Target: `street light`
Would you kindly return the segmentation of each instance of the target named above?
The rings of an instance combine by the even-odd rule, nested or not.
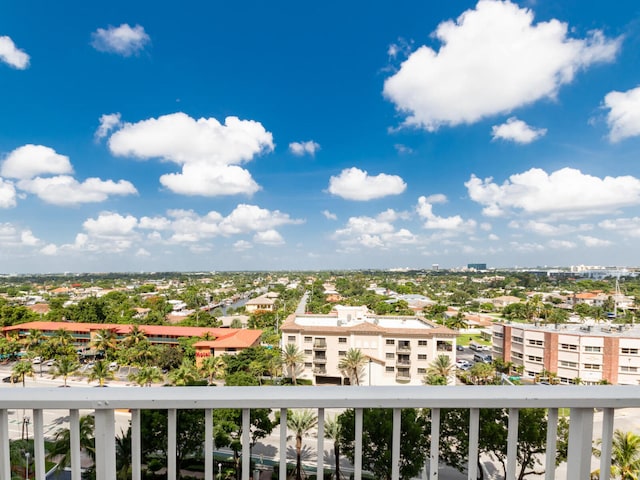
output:
[[[25,480],[28,480],[29,478],[29,464],[30,452],[28,451],[25,452],[26,464],[26,471]]]
[[[222,463],[218,463],[218,478],[221,479],[222,479]]]

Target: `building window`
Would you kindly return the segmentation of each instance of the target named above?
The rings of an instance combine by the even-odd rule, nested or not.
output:
[[[560,348],[564,350],[568,350],[575,351],[577,350],[577,345],[572,344],[568,344],[562,343],[564,344],[560,344]]]
[[[418,340],[418,346],[427,346],[427,340]]]
[[[598,364],[584,364],[583,368],[586,370],[600,370],[600,365]]]
[[[512,343],[518,343],[522,344],[523,342],[523,337],[517,337],[516,336],[512,337]]]
[[[310,362],[305,362],[305,368],[312,368],[312,363]]]
[[[598,353],[602,352],[601,351],[601,347],[597,346],[584,346],[585,352]]]
[[[504,336],[505,335],[501,332],[494,332],[493,335],[495,338],[503,338]]]
[[[312,355],[313,351],[312,353],[312,350],[310,350],[306,349],[305,351],[304,349],[304,354],[307,355]]]
[[[342,357],[346,356],[346,351],[342,350],[341,349],[338,353],[339,356]]]
[[[543,345],[543,341],[541,340],[539,340],[529,339],[528,342],[529,346],[530,345],[542,346]]]
[[[343,343],[341,344],[347,343],[347,338],[345,337],[339,337],[338,341],[340,342],[338,343]]]
[[[418,354],[418,360],[427,360],[427,355],[425,354]]]
[[[623,372],[627,372],[636,373],[638,370],[638,368],[634,366],[620,366],[620,371]]]
[[[621,353],[624,354],[630,354],[637,355],[638,353],[638,348],[621,348]]]
[[[577,368],[577,364],[576,362],[566,361],[560,361],[559,363],[561,367]]]
[[[393,373],[395,372],[395,368],[392,366],[388,366],[385,368],[385,372],[389,373]]]
[[[528,360],[533,362],[542,363],[542,357],[530,355],[528,355]]]
[[[393,359],[395,358],[395,354],[392,352],[387,352],[386,354],[386,358],[389,359]]]
[[[395,340],[393,339],[386,339],[386,345],[393,345],[395,344]]]
[[[512,352],[512,356],[515,358],[521,359],[523,358],[523,354],[519,352]]]
[[[289,335],[291,336],[288,336],[288,343],[294,343],[296,342],[296,338],[297,337]]]
[[[427,369],[425,368],[418,368],[417,371],[418,374],[425,374],[427,373]]]
[[[304,338],[304,342],[307,343],[311,343],[312,341],[312,337],[310,336],[305,336]]]

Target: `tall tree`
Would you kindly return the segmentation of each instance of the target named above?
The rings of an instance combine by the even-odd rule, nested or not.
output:
[[[164,376],[161,371],[161,370],[154,366],[143,366],[138,369],[137,372],[129,374],[128,379],[136,383],[142,387],[148,387],[155,383],[160,382],[164,380]]]
[[[295,344],[291,343],[287,343],[284,348],[282,352],[282,362],[286,367],[293,384],[297,386],[297,371],[300,366],[304,361],[304,354],[298,348]]]
[[[287,417],[287,428],[292,431],[295,436],[296,444],[296,465],[294,473],[296,480],[302,480],[302,465],[301,461],[302,445],[303,438],[308,435],[311,430],[317,426],[317,415],[311,410],[306,409],[304,410],[289,410]]]
[[[70,432],[69,428],[61,428],[55,432],[54,438],[47,455],[48,459],[57,463],[57,470],[62,470],[71,464],[71,455]],[[93,416],[80,416],[79,423],[80,448],[93,460],[95,459],[95,445],[94,430],[95,424]]]
[[[94,364],[89,373],[87,377],[88,382],[94,381],[98,381],[100,387],[104,387],[106,381],[114,378],[114,372],[109,369],[107,362],[102,360],[97,360]]]
[[[34,372],[32,363],[28,360],[22,360],[13,365],[12,371],[12,376],[22,382],[23,387],[25,387],[25,376],[34,377]]]
[[[95,334],[91,343],[92,347],[97,351],[103,354],[107,358],[111,358],[113,352],[117,346],[117,341],[115,333],[112,329],[104,328],[98,330]]]
[[[200,379],[198,372],[194,364],[190,360],[185,358],[179,368],[174,370],[169,373],[168,378],[172,385],[179,386],[187,386],[192,384]]]
[[[438,355],[435,360],[431,363],[427,369],[427,377],[432,379],[430,382],[422,382],[424,383],[433,384],[434,378],[438,379],[436,384],[448,385],[450,377],[452,377],[455,368],[448,355]]]
[[[74,374],[78,370],[80,366],[78,362],[73,357],[65,356],[55,360],[53,367],[52,374],[52,378],[63,377],[64,385],[67,388],[67,380],[69,376]]]
[[[207,378],[210,385],[213,384],[215,379],[219,379],[224,377],[225,367],[225,363],[223,358],[219,356],[209,356],[204,359],[198,369],[203,376]]]
[[[612,449],[611,476],[623,480],[638,480],[640,473],[640,436],[629,431],[625,432],[616,429],[613,436]],[[597,449],[594,449],[594,453],[599,457],[601,452]]]
[[[340,423],[337,417],[330,417],[325,422],[325,437],[333,441],[334,449],[335,472],[335,476],[336,480],[340,480],[340,466],[341,434],[341,430]]]
[[[338,367],[342,374],[348,377],[351,385],[360,385],[360,380],[364,374],[364,367],[367,362],[368,358],[364,355],[360,349],[350,348],[339,362]]]
[[[393,413],[392,409],[363,409],[362,457],[362,465],[365,470],[371,471],[376,479],[385,480],[391,480]],[[400,480],[407,480],[416,477],[423,467],[428,444],[429,432],[427,419],[419,410],[410,408],[402,410],[401,417],[400,462]],[[341,444],[346,455],[353,463],[355,450],[355,413],[353,409],[348,409],[338,417],[341,431]]]

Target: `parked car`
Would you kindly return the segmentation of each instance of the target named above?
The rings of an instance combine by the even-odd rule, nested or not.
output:
[[[480,362],[490,364],[492,361],[492,356],[489,354],[479,353],[475,353],[474,356],[473,360],[476,362]]]
[[[37,356],[33,358],[32,363],[35,364],[41,364],[42,362],[42,358],[39,356]]]
[[[464,351],[464,347],[461,345],[457,345],[456,348],[457,351]]]

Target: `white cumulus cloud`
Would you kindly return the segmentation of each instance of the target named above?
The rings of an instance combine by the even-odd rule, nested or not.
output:
[[[444,199],[439,195],[428,197],[423,196],[419,197],[416,211],[420,217],[425,219],[424,228],[434,230],[442,230],[454,232],[470,232],[476,229],[477,223],[473,219],[465,220],[459,215],[448,217],[442,217],[438,216],[433,213],[433,204],[435,199],[439,203],[446,201],[446,196]]]
[[[640,217],[635,217],[631,218],[621,218],[604,220],[598,224],[599,227],[608,232],[617,232],[627,237],[640,238]]]
[[[363,246],[369,248],[373,248],[388,249],[398,245],[407,244],[413,244],[417,242],[417,237],[408,230],[404,228],[396,229],[393,222],[399,218],[399,215],[391,215],[389,210],[379,213],[376,217],[362,216],[349,218],[344,228],[336,230],[332,237],[333,239],[338,241],[342,246],[352,248],[358,246]]]
[[[144,49],[146,45],[150,43],[150,38],[142,26],[136,25],[133,27],[127,24],[122,24],[118,27],[110,26],[107,29],[99,28],[92,34],[91,44],[97,51],[113,53],[127,57],[137,53]]]
[[[578,238],[583,242],[585,246],[590,247],[602,247],[609,246],[613,243],[609,240],[603,239],[591,236],[579,235]]]
[[[102,114],[99,120],[100,124],[94,135],[95,139],[99,140],[105,137],[112,131],[121,125],[121,113],[114,113],[112,114]]]
[[[6,177],[21,179],[28,179],[44,174],[59,175],[73,173],[73,168],[68,157],[57,153],[54,149],[40,145],[27,144],[13,150],[4,160],[0,169],[0,174]]]
[[[513,110],[544,98],[554,98],[562,85],[570,83],[578,71],[598,62],[613,61],[620,45],[620,39],[606,39],[600,31],[594,30],[585,39],[569,38],[567,24],[556,19],[535,23],[533,12],[508,1],[481,0],[474,9],[465,11],[455,20],[440,23],[433,35],[442,44],[438,52],[427,46],[422,46],[413,52],[396,73],[385,81],[384,95],[396,105],[397,109],[407,115],[405,124],[435,131],[441,126],[452,126],[473,123],[485,117]]]
[[[474,175],[465,184],[471,199],[485,206],[483,213],[489,216],[502,216],[513,210],[520,210],[534,214],[568,214],[576,217],[615,211],[622,207],[640,204],[640,180],[631,176],[607,177],[601,178],[582,173],[579,169],[565,168],[550,173],[538,168],[533,168],[525,172],[511,175],[501,186],[495,183],[492,178],[482,180]]]
[[[320,145],[314,141],[305,141],[301,142],[293,142],[289,144],[289,149],[292,154],[298,156],[309,155],[314,156],[316,152],[320,149]]]
[[[327,210],[323,210],[322,213],[325,218],[329,220],[337,220],[337,215]]]
[[[272,135],[259,122],[248,120],[241,120],[236,117],[226,117],[224,125],[214,118],[194,119],[180,112],[134,123],[126,123],[109,138],[109,146],[112,153],[121,156],[130,156],[141,159],[157,158],[161,160],[172,162],[182,166],[181,172],[166,174],[160,178],[160,182],[168,189],[178,194],[209,196],[244,194],[251,195],[260,189],[248,170],[238,166],[253,159],[260,154],[272,151],[274,147]]]
[[[348,169],[344,169],[338,176],[333,176],[330,178],[328,191],[332,194],[348,200],[364,201],[381,198],[391,195],[397,195],[402,193],[406,188],[406,184],[401,177],[382,173],[371,177],[366,171],[353,167]]]
[[[623,92],[614,91],[607,94],[604,100],[604,106],[610,110],[607,116],[607,121],[609,128],[609,138],[613,143],[631,137],[640,135],[640,87]]]
[[[14,184],[11,182],[0,178],[0,208],[8,208],[15,207],[17,203],[16,200],[16,192]]]
[[[98,178],[89,178],[82,182],[79,182],[71,176],[62,175],[46,178],[39,177],[18,181],[17,186],[22,190],[34,194],[44,201],[48,203],[60,206],[69,206],[81,204],[103,202],[113,195],[128,195],[137,194],[137,190],[130,182],[123,180],[115,182],[111,180],[102,180]]]
[[[16,46],[12,39],[8,36],[0,36],[0,60],[13,67],[21,70],[26,69],[29,65],[30,58],[28,54],[22,50],[16,47]]]
[[[285,243],[281,235],[274,229],[270,229],[262,232],[258,232],[254,235],[253,240],[255,243],[273,246],[277,245],[281,245]]]
[[[505,123],[498,125],[492,127],[492,138],[496,140],[500,139],[510,141],[521,144],[528,144],[538,139],[546,134],[547,130],[543,128],[534,128],[530,126],[523,121],[518,119],[515,117],[510,117]]]
[[[114,212],[101,212],[97,218],[93,219],[87,219],[83,224],[84,229],[91,235],[101,237],[118,237],[128,235],[133,233],[138,224],[138,220],[134,216],[130,215],[124,216]]]

